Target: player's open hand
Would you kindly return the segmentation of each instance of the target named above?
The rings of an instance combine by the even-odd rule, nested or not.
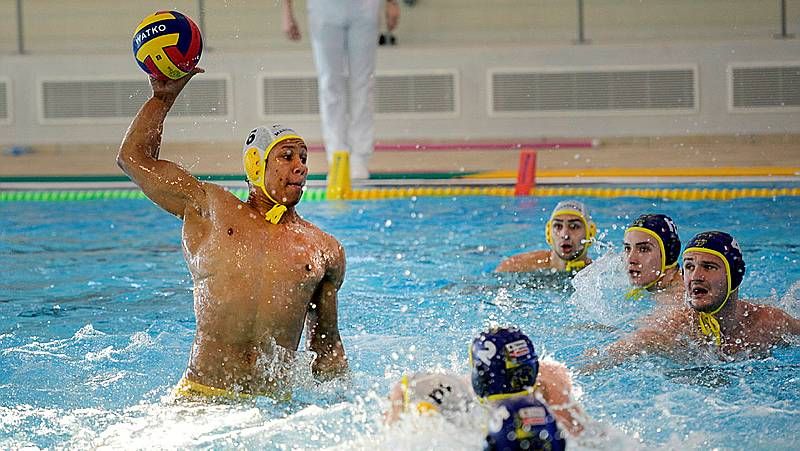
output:
[[[161,80],[151,77],[150,78],[150,82],[153,92],[153,96],[162,100],[172,106],[172,104],[189,81],[196,74],[205,72],[205,70],[199,67],[195,67],[186,75],[178,79],[172,80],[173,79]]]

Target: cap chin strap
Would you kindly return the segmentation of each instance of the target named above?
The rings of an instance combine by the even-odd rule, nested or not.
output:
[[[583,248],[579,254],[572,259],[565,262],[565,271],[569,272],[574,271],[578,271],[586,267],[587,264],[585,260],[583,260],[587,254],[591,245],[592,245],[594,237],[594,233],[587,228],[587,233],[583,243]],[[584,219],[584,223],[586,226],[586,222]]]
[[[566,261],[565,266],[565,272],[574,272],[578,271],[582,269],[586,266],[586,262],[580,259],[582,255],[572,260]]]
[[[480,398],[481,401],[495,402],[516,397],[523,396],[533,395],[539,386],[538,380],[533,386],[527,387],[523,390],[517,392],[509,393],[500,393],[486,396],[485,398]]]
[[[699,316],[699,323],[701,331],[705,336],[713,336],[716,345],[721,347],[721,334],[719,321],[714,315],[722,309],[726,304],[730,294],[730,291],[720,307],[709,313],[703,312],[698,312]]]
[[[731,288],[731,270],[729,262],[725,256],[716,250],[697,247],[692,247],[684,250],[684,253],[689,252],[702,252],[717,256],[722,260],[726,268],[727,290],[726,296],[721,305],[710,313],[702,312],[698,312],[700,329],[704,336],[713,336],[716,345],[720,347],[722,338],[720,325],[718,320],[714,315],[720,311],[725,306],[733,291]]]
[[[265,195],[275,204],[265,215],[266,220],[273,224],[277,224],[287,210],[286,206],[277,202],[267,191],[264,185],[260,185],[260,186]]]

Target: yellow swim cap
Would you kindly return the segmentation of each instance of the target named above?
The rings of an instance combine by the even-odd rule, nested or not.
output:
[[[253,185],[260,187],[266,196],[275,204],[266,215],[266,219],[274,225],[278,222],[287,208],[272,197],[265,188],[266,164],[269,153],[278,143],[290,139],[303,139],[292,129],[276,124],[269,128],[262,126],[256,128],[251,131],[243,146],[243,160],[246,176]]]

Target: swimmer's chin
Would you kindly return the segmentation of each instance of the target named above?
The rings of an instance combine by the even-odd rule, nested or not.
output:
[[[577,259],[580,254],[582,250],[583,249],[573,250],[569,251],[571,252],[564,253],[560,249],[556,250],[556,255],[562,260],[567,261],[571,261]]]
[[[708,312],[712,311],[715,305],[712,299],[705,294],[701,295],[689,295],[687,298],[687,302],[689,306],[696,311],[709,313]]]

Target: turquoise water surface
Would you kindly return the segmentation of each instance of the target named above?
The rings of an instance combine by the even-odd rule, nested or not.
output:
[[[351,380],[317,384],[304,366],[296,368],[299,387],[290,403],[276,403],[268,399],[239,404],[175,405],[163,400],[185,369],[194,332],[191,281],[181,253],[179,221],[147,201],[128,200],[48,203],[0,203],[0,400],[0,448],[114,448],[415,449],[481,449],[481,431],[433,421],[386,428],[379,420],[388,388],[406,370],[444,370],[467,373],[467,342],[490,322],[519,325],[541,352],[578,369],[584,349],[606,345],[633,327],[632,321],[651,310],[652,304],[620,301],[626,285],[618,260],[624,227],[642,212],[660,212],[673,216],[685,243],[694,233],[711,229],[728,231],[740,241],[748,269],[741,291],[742,298],[759,298],[800,317],[800,217],[800,198],[747,199],[725,202],[684,202],[643,199],[585,199],[600,229],[599,243],[590,251],[597,262],[574,282],[531,275],[496,275],[491,272],[503,258],[522,251],[545,247],[543,226],[558,198],[461,197],[354,202],[305,202],[298,211],[344,244],[349,262],[340,298],[340,329],[351,367]],[[653,356],[589,375],[574,375],[581,403],[596,425],[570,446],[593,449],[711,448],[734,449],[798,449],[800,398],[798,375],[800,348],[797,342],[765,359],[724,363],[706,355],[678,363]]]

